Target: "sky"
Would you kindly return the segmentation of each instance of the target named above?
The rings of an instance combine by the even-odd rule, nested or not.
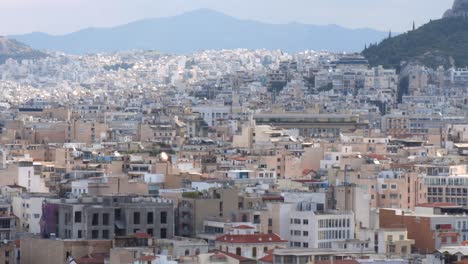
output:
[[[0,35],[20,34],[34,32],[45,32],[51,34],[64,34],[90,27],[106,27],[124,24],[141,19],[172,16],[202,8],[206,8],[216,10],[237,18],[253,20],[269,23],[299,23],[323,25],[328,24],[335,24],[350,28],[372,28],[385,31],[402,32],[409,30],[414,20],[418,26],[432,19],[438,19],[452,4],[454,0],[0,0]]]

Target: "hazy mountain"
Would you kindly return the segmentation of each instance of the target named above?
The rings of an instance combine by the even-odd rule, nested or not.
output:
[[[154,50],[171,53],[187,53],[200,50],[211,49],[232,49],[237,48],[260,49],[279,49],[291,52],[303,51],[308,49],[338,51],[360,51],[368,43],[374,43],[386,37],[389,33],[368,29],[349,29],[334,25],[317,26],[293,23],[289,24],[268,24],[247,20],[241,20],[213,11],[204,9],[172,17],[143,20],[111,28],[90,28],[65,35],[55,36],[42,33],[35,33],[13,36],[12,37],[37,49],[54,50],[77,54],[137,49]]]
[[[44,53],[34,50],[30,47],[13,39],[8,38],[0,36],[0,64],[3,64],[6,60],[11,58],[16,60],[31,59],[35,59],[42,58],[46,56]]]

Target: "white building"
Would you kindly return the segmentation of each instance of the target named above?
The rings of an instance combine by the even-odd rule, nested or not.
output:
[[[20,160],[18,164],[18,185],[22,186],[26,188],[28,192],[37,193],[48,193],[49,189],[46,187],[45,180],[40,173],[35,175],[34,165],[33,160],[27,155],[25,158]]]
[[[26,232],[34,234],[40,234],[40,221],[42,214],[42,205],[46,197],[42,196],[35,196],[28,194],[20,196],[12,197],[12,206],[14,215],[18,217],[19,223],[20,228]]]
[[[84,180],[79,180],[71,182],[71,187],[73,195],[78,196],[80,196],[85,195],[89,193],[88,184],[89,184],[89,180],[87,179],[82,179]]]
[[[193,107],[192,112],[196,112],[201,114],[201,116],[208,125],[209,126],[213,127],[218,125],[218,120],[224,119],[228,119],[231,114],[231,106],[200,106],[198,107]]]
[[[332,211],[324,212],[316,211],[316,206],[312,203],[299,203],[290,213],[289,237],[288,238],[290,247],[303,248],[332,248],[333,242],[342,242],[347,240],[354,239],[355,233],[354,215],[352,212],[340,211]]]

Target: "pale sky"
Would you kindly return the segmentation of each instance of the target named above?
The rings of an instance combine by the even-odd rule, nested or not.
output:
[[[102,27],[118,25],[141,19],[172,16],[196,9],[205,8],[213,9],[238,18],[270,23],[287,23],[294,22],[310,24],[335,24],[351,28],[372,28],[386,31],[403,32],[411,28],[413,20],[418,25],[425,23],[432,19],[439,19],[446,10],[451,7],[453,0],[0,0],[0,35],[20,34],[38,31],[54,34],[63,34],[89,27]]]

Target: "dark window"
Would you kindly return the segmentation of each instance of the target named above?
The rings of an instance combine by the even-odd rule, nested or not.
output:
[[[167,238],[167,229],[165,228],[161,228],[160,231],[160,237],[163,238]]]
[[[5,251],[5,257],[9,257],[10,253],[9,251]]]
[[[107,225],[105,226],[109,225],[109,213],[104,213],[103,216],[103,225]]]
[[[82,219],[82,213],[81,211],[77,211],[76,213],[75,211],[74,218],[74,222],[77,223],[81,223]]]
[[[153,232],[154,233],[152,228],[148,229],[147,230],[147,234],[153,236]]]
[[[82,238],[82,230],[78,230],[78,238]]]
[[[92,233],[92,239],[98,239],[99,235],[99,234],[98,230],[93,230]]]
[[[102,238],[105,239],[109,239],[109,230],[103,230],[102,233]]]
[[[160,215],[160,223],[163,224],[167,224],[167,212],[161,212]]]
[[[147,224],[153,224],[154,222],[154,216],[153,212],[148,212],[147,215]]]
[[[97,226],[99,223],[99,215],[98,213],[94,213],[92,216],[92,224],[93,226]]]
[[[273,226],[273,220],[274,219],[270,218],[268,220],[268,226],[271,227]]]
[[[134,219],[133,223],[136,224],[140,224],[140,213],[138,212],[134,212],[133,217],[133,221]]]
[[[120,220],[121,216],[121,210],[119,209],[115,209],[115,220]]]

